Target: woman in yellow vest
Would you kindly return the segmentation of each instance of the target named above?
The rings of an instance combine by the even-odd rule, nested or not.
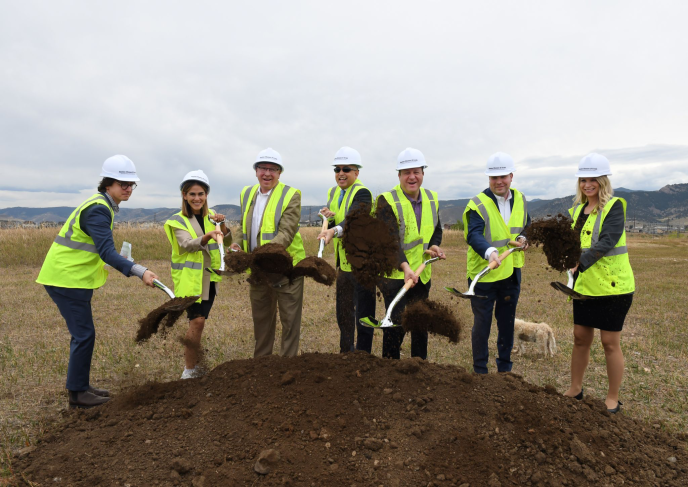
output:
[[[114,216],[119,210],[121,201],[128,201],[139,181],[133,162],[125,156],[117,155],[109,158],[103,164],[98,192],[89,198],[72,212],[52,244],[43,264],[36,282],[43,284],[47,292],[56,304],[66,323],[71,336],[69,361],[66,386],[69,392],[69,408],[91,408],[108,402],[110,396],[108,390],[93,388],[89,382],[91,362],[95,340],[95,327],[92,314],[91,302],[94,291],[105,284],[108,274],[105,263],[127,276],[138,276],[147,286],[153,286],[153,280],[158,277],[148,269],[121,256],[116,252],[113,238]]]
[[[592,153],[582,159],[576,175],[579,179],[573,208],[569,210],[575,231],[580,231],[582,252],[578,266],[573,269],[575,280],[574,290],[593,299],[573,300],[574,342],[571,363],[571,386],[563,395],[583,399],[583,378],[588,362],[595,329],[599,329],[601,340],[605,353],[609,386],[605,403],[610,414],[619,412],[622,404],[619,400],[619,391],[623,376],[624,359],[620,345],[621,333],[625,318],[631,306],[635,288],[634,277],[627,252],[625,231],[626,203],[624,199],[613,197],[613,190],[608,177],[611,173],[609,161],[602,155]]]
[[[201,376],[204,372],[198,365],[198,353],[202,333],[217,293],[216,285],[222,280],[220,274],[204,271],[207,268],[216,270],[220,268],[221,260],[224,256],[220,254],[218,242],[222,239],[224,245],[231,244],[231,234],[224,222],[225,216],[208,209],[207,197],[210,187],[208,177],[200,170],[189,172],[181,182],[182,204],[181,211],[171,217],[165,222],[165,231],[172,247],[171,272],[176,297],[199,296],[199,300],[187,309],[189,328],[185,336],[184,349],[185,368],[181,378],[187,379]],[[221,223],[220,231],[216,231],[216,222]]]

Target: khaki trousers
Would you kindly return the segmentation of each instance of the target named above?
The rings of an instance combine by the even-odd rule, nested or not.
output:
[[[304,277],[299,277],[290,284],[285,279],[285,284],[280,287],[274,287],[268,284],[251,285],[249,294],[250,296],[254,326],[255,344],[254,357],[269,355],[273,353],[276,325],[277,310],[278,304],[282,328],[280,356],[292,357],[298,355],[302,314]]]

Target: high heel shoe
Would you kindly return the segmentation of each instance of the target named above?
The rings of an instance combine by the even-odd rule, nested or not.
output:
[[[616,407],[611,409],[608,408],[607,411],[611,414],[615,414],[621,411],[621,407],[623,403],[620,401],[618,401]]]

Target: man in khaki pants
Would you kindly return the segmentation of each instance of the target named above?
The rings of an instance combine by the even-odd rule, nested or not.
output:
[[[230,247],[250,253],[257,247],[269,242],[282,245],[293,258],[294,265],[306,257],[299,229],[301,210],[301,192],[279,181],[284,168],[280,154],[269,148],[260,152],[253,166],[258,180],[258,184],[244,187],[240,196],[242,215],[242,237],[239,243],[235,243]],[[265,283],[250,283],[250,297],[254,324],[255,344],[254,357],[273,354],[277,312],[278,305],[282,326],[282,335],[280,355],[289,357],[298,355],[302,310],[304,277],[296,278],[291,284],[285,276],[277,274],[269,274]]]

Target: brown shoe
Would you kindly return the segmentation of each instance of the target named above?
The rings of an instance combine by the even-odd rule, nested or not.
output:
[[[72,409],[76,408],[85,409],[91,408],[102,405],[111,399],[108,397],[102,397],[88,391],[69,391],[69,408]]]
[[[102,389],[93,388],[91,385],[87,390],[87,392],[89,392],[98,396],[103,397],[110,397],[110,394],[108,390]]]

